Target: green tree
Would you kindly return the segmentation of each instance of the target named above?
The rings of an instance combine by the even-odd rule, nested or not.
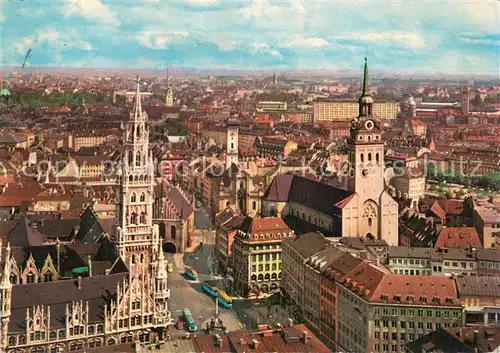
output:
[[[449,199],[453,198],[453,194],[449,191],[447,190],[445,193],[446,200],[447,199]]]
[[[480,94],[478,94],[480,93],[476,94],[472,102],[472,104],[475,106],[473,107],[478,107],[482,105],[482,100]]]

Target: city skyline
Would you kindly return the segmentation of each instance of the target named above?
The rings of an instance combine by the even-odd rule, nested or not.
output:
[[[330,3],[302,1],[271,2],[267,1],[234,2],[211,0],[169,2],[152,0],[143,4],[131,1],[72,0],[65,2],[10,2],[1,4],[0,21],[3,33],[2,50],[2,66],[20,67],[30,49],[32,49],[25,67],[126,68],[162,69],[168,67],[210,69],[309,70],[315,69],[336,70],[357,70],[363,57],[369,56],[373,71],[393,72],[409,74],[487,75],[498,76],[500,32],[498,28],[498,3],[487,1],[476,3],[439,1],[432,3],[433,12],[428,11],[430,5],[410,1],[385,3],[376,1],[360,1],[352,4],[343,2]]]

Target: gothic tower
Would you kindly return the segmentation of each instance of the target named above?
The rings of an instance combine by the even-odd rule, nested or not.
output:
[[[167,107],[172,107],[173,105],[173,92],[171,88],[169,86],[169,70],[167,67],[167,87],[166,98],[166,102],[165,102]]]
[[[10,280],[10,262],[11,256],[10,245],[7,245],[6,253],[5,262],[2,275],[0,279],[0,320],[1,328],[0,332],[1,336],[0,347],[7,347],[8,343],[8,329],[11,313],[10,304],[11,306],[11,300],[12,286]]]
[[[239,124],[237,120],[231,117],[227,122],[227,133],[226,156],[226,169],[230,168],[232,164],[238,165],[238,134]]]
[[[347,182],[347,188],[357,193],[357,235],[363,237],[369,237],[386,240],[390,245],[398,245],[398,230],[397,226],[398,216],[398,205],[385,190],[384,171],[384,144],[382,138],[382,123],[372,114],[373,100],[369,93],[368,84],[368,68],[366,57],[365,62],[362,94],[359,100],[359,115],[351,123],[350,137],[347,142],[349,163],[349,168]]]
[[[149,150],[149,127],[146,113],[142,111],[139,84],[139,78],[137,78],[137,84],[135,101],[133,109],[126,124],[123,140],[124,148],[122,163],[121,177],[119,182],[117,196],[118,196],[116,244],[120,255],[126,264],[130,265],[131,272],[142,272],[142,268],[148,268],[151,263],[156,260],[157,245],[159,241],[157,231],[152,225],[152,214],[154,171],[152,155]]]

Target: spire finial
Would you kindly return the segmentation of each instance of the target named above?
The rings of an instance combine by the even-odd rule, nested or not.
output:
[[[363,87],[362,94],[363,96],[368,95],[369,95],[368,78],[368,61],[367,57],[365,57],[364,74],[363,83]]]

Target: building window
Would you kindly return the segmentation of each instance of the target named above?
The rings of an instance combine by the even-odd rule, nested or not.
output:
[[[362,152],[360,155],[360,161],[363,162],[364,162],[364,155]]]
[[[140,202],[145,202],[146,198],[145,194],[143,192],[140,197]]]
[[[133,203],[137,202],[136,201],[136,194],[134,193],[132,193],[131,198],[130,202],[131,201]]]

